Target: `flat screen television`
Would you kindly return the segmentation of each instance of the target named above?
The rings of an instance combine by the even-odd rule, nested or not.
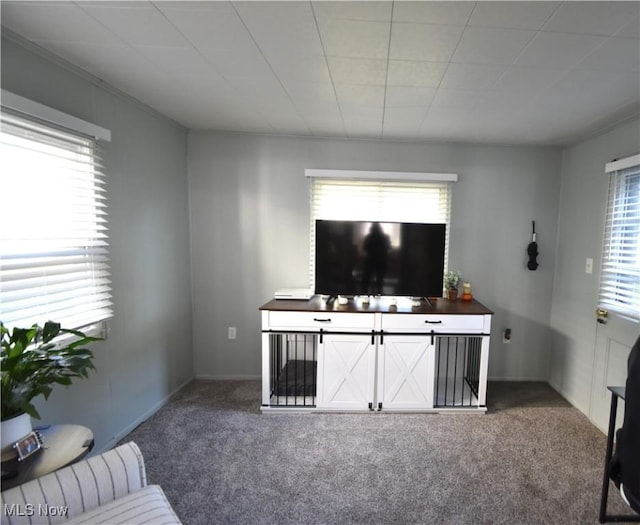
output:
[[[315,294],[335,296],[355,296],[360,295],[383,296],[442,297],[446,233],[446,224],[318,220],[315,224],[316,233],[315,254]]]

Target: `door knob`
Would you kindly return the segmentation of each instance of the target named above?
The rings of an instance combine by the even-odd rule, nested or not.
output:
[[[608,315],[608,311],[602,308],[597,308],[596,310],[597,318],[597,322],[602,324],[606,324],[607,323]]]

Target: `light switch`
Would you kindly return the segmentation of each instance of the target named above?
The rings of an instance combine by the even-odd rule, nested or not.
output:
[[[585,268],[585,272],[588,274],[592,274],[593,272],[593,259],[591,258],[587,258],[586,261]]]

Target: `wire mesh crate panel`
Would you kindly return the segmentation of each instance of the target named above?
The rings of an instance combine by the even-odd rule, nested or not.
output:
[[[434,403],[436,407],[474,407],[478,405],[478,393],[480,373],[482,341],[482,337],[474,336],[437,336],[436,341],[435,384]]]
[[[270,406],[315,406],[317,369],[317,334],[290,333],[283,332],[269,334],[270,358]]]

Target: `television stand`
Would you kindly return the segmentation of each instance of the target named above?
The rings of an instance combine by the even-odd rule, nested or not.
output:
[[[330,303],[315,295],[310,301],[273,300],[261,307],[262,329],[262,412],[310,412],[456,412],[485,413],[492,311],[476,301],[455,301],[442,298],[422,298],[419,302],[399,301],[393,304],[380,300],[365,304],[358,300],[339,305],[334,295]]]

